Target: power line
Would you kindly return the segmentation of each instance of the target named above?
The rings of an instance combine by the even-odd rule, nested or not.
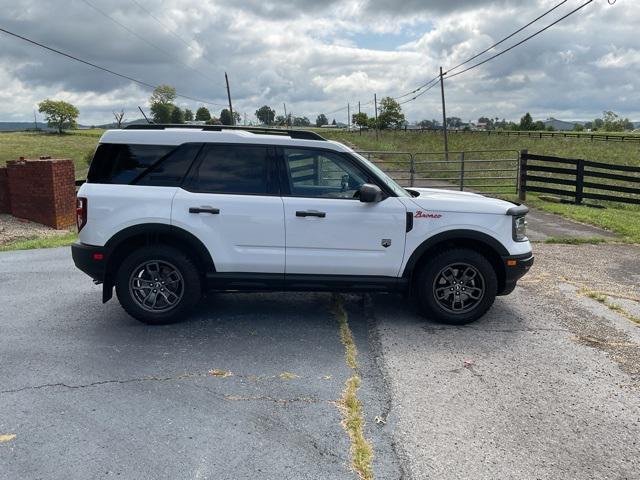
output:
[[[462,74],[478,67],[506,53],[540,34],[574,14],[594,1],[595,0],[589,0],[578,7],[545,27],[528,36],[524,39],[502,51],[488,58],[461,71],[448,76],[447,78],[452,78]]]
[[[481,52],[473,56],[461,63],[448,70],[450,72],[474,60],[484,54],[513,37],[555,10],[567,2],[569,0],[564,0],[525,25],[499,41],[495,43]]]
[[[145,11],[150,17],[163,27],[163,28],[174,36],[189,48],[192,49],[192,47],[189,42],[185,40],[172,29],[167,26],[150,11],[136,0],[131,0],[134,4],[138,6],[141,10]]]
[[[95,10],[99,13],[137,38],[153,48],[159,51],[183,66],[197,73],[207,80],[215,82],[217,81],[203,73],[199,70],[187,64],[164,49],[147,40],[147,39],[117,20],[106,12],[97,7],[87,0],[81,0],[87,5]]]
[[[0,27],[0,31],[17,38],[47,50],[84,64],[122,78],[151,89],[157,88],[157,86],[117,72],[80,58],[48,46],[18,34],[12,32]],[[217,106],[225,106],[210,101],[182,94],[176,93],[176,96],[182,98],[205,104]]]

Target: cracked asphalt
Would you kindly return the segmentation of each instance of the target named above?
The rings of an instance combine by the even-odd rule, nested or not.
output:
[[[0,433],[16,437],[0,444],[0,478],[13,479],[125,478],[130,479],[250,479],[357,479],[350,466],[350,444],[336,403],[351,372],[346,366],[337,321],[330,312],[331,295],[297,294],[219,294],[210,296],[192,318],[180,324],[150,328],[128,317],[117,303],[100,304],[100,288],[74,268],[68,248],[0,253]],[[378,470],[393,478],[400,475],[391,445],[384,432],[367,431],[376,448]],[[350,320],[363,365],[368,365],[367,326],[356,299],[346,304],[356,312]],[[383,409],[384,399],[368,380],[360,391],[367,399],[366,409],[373,412]]]
[[[41,479],[76,478],[357,479],[350,466],[349,444],[336,403],[351,372],[345,363],[336,320],[331,313],[331,296],[322,294],[219,294],[210,296],[191,319],[176,325],[150,328],[129,318],[116,303],[100,304],[100,289],[73,267],[67,248],[0,254],[0,478]],[[640,280],[640,247],[624,245],[536,245],[536,265],[511,296],[499,298],[484,319],[466,327],[450,327],[423,320],[401,296],[344,297],[357,349],[366,436],[373,444],[375,479],[592,479],[640,479],[640,326],[581,292],[607,292],[609,300],[640,316],[638,281],[627,287],[630,278]]]

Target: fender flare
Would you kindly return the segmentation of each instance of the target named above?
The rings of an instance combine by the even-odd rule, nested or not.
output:
[[[475,230],[465,229],[454,229],[442,232],[430,237],[421,243],[412,253],[403,270],[402,276],[407,277],[411,275],[416,265],[425,253],[434,247],[444,242],[455,240],[470,240],[479,242],[490,248],[499,256],[508,256],[509,252],[503,244],[489,235]]]

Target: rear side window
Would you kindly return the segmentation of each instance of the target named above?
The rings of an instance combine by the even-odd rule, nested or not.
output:
[[[141,174],[138,178],[134,179],[132,183],[140,185],[155,186],[166,186],[171,187],[180,186],[184,177],[187,173],[193,161],[203,145],[191,143],[181,145],[162,158],[153,166]]]
[[[87,180],[90,183],[128,184],[138,177],[147,169],[177,147],[174,146],[158,145],[110,144],[100,144],[97,148],[88,173]]]
[[[210,144],[204,146],[201,154],[185,187],[192,191],[211,193],[244,194],[254,195],[267,194],[272,192],[271,172],[274,165],[272,148],[263,146],[239,145],[216,145]]]

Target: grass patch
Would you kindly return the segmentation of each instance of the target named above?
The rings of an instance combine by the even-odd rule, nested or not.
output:
[[[629,206],[621,206],[617,208],[608,207],[603,209],[551,202],[545,202],[531,195],[525,203],[529,206],[551,212],[579,222],[593,225],[619,234],[621,238],[615,240],[627,243],[640,243],[640,208]]]
[[[351,448],[352,466],[362,480],[373,480],[372,464],[373,452],[371,445],[364,435],[364,421],[361,403],[357,396],[357,392],[361,384],[361,379],[358,373],[357,356],[357,351],[351,330],[348,324],[348,317],[340,296],[336,295],[333,299],[333,306],[332,310],[339,323],[341,341],[345,348],[345,361],[352,371],[352,376],[346,381],[342,396],[338,403],[339,408],[343,416],[342,424],[351,439]]]
[[[78,236],[76,232],[67,232],[69,233],[48,237],[41,237],[17,241],[3,245],[0,245],[0,252],[18,250],[24,250],[46,248],[51,248],[71,245],[71,244],[77,240]]]
[[[50,156],[54,158],[70,159],[74,162],[76,178],[84,178],[88,169],[86,157],[94,151],[100,137],[105,130],[99,129],[74,130],[61,134],[45,132],[0,132],[0,166],[4,166],[7,160],[16,160],[20,157],[31,158],[38,158],[42,156]]]
[[[610,241],[609,239],[599,237],[577,238],[551,237],[546,239],[540,243],[551,244],[563,244],[572,245],[593,244],[597,244],[606,243]]]

